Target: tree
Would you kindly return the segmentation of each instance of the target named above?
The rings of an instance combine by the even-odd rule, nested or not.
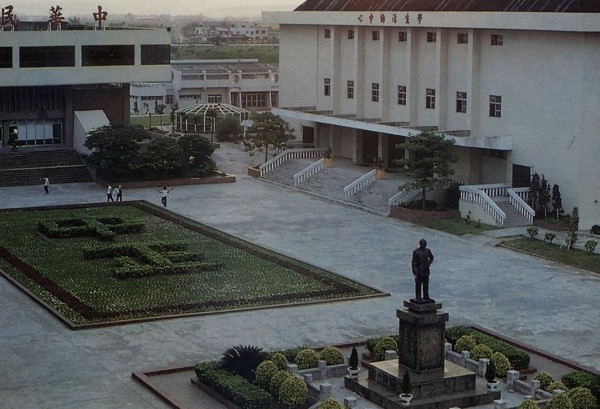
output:
[[[217,140],[222,141],[230,141],[238,139],[242,132],[242,127],[239,120],[236,116],[227,115],[218,121],[217,121],[215,133]]]
[[[164,136],[152,139],[145,148],[143,154],[142,166],[146,173],[145,177],[162,179],[176,176],[177,172],[180,168],[181,160],[181,149],[177,141],[173,138]]]
[[[90,165],[98,170],[103,177],[110,178],[120,178],[131,173],[136,171],[141,165],[141,159],[139,151],[139,142],[150,137],[148,132],[141,127],[121,124],[120,125],[106,126],[97,129],[90,132],[84,145],[93,152],[88,156],[87,160]]]
[[[532,176],[530,184],[530,191],[529,195],[530,205],[537,214],[538,205],[539,201],[540,187],[540,182],[539,175],[535,172]]]
[[[264,112],[262,113],[255,113],[250,117],[254,124],[247,129],[244,144],[252,156],[252,153],[265,151],[265,163],[268,159],[268,149],[271,148],[273,149],[281,147],[286,142],[294,138],[293,131],[289,124],[278,116],[270,112]]]
[[[450,148],[454,145],[454,140],[446,140],[443,136],[430,132],[425,132],[413,137],[407,138],[406,142],[397,145],[397,147],[404,149],[409,152],[409,157],[393,161],[398,166],[405,167],[407,175],[415,179],[414,181],[405,184],[400,187],[403,189],[422,189],[422,207],[424,211],[426,207],[426,191],[443,188],[448,186],[454,182],[446,176],[452,175],[455,171],[449,166],[453,163],[457,162],[458,157],[450,152]]]
[[[553,208],[556,213],[556,220],[560,219],[560,215],[563,213],[562,204],[561,194],[559,189],[559,185],[555,184],[552,189],[552,204]]]
[[[213,145],[205,138],[199,135],[191,134],[187,134],[180,137],[178,141],[182,154],[181,155],[182,170],[190,175],[199,177],[211,175],[215,173],[217,169],[215,164],[211,156],[214,151]]]
[[[578,207],[574,207],[570,218],[569,225],[567,233],[565,240],[567,246],[567,250],[573,249],[578,239],[579,218],[578,211]]]
[[[540,183],[540,187],[538,199],[538,209],[541,215],[542,213],[545,219],[547,218],[548,206],[551,200],[550,191],[550,183],[546,180],[544,175],[542,173],[542,178]]]

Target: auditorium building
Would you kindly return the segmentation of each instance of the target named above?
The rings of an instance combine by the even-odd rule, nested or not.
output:
[[[467,186],[498,186],[506,188],[527,186],[534,171],[560,187],[564,209],[569,213],[577,205],[580,213],[580,229],[588,231],[593,224],[600,224],[600,119],[600,2],[584,0],[475,0],[471,1],[453,0],[306,0],[292,12],[263,12],[263,23],[280,24],[279,106],[272,110],[290,122],[304,142],[313,142],[321,148],[331,147],[335,156],[352,159],[356,163],[373,163],[373,157],[381,156],[386,165],[405,154],[395,146],[422,131],[435,131],[456,142],[454,149],[460,158],[455,165],[455,178]]]

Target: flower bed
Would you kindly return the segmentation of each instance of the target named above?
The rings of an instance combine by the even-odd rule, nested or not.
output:
[[[406,221],[416,223],[423,220],[434,220],[451,219],[460,217],[460,214],[458,210],[437,211],[426,211],[415,209],[411,209],[399,206],[390,206],[390,217],[397,218]]]

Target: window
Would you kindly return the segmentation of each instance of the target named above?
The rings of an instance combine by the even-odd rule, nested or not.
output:
[[[466,113],[467,111],[467,93],[465,92],[457,92],[456,103],[456,112],[461,113]]]
[[[429,109],[435,109],[435,89],[426,89],[426,108]]]
[[[166,95],[165,98],[165,104],[173,104],[173,96],[171,95]]]
[[[166,44],[161,45],[141,45],[141,65],[166,65],[170,64],[170,45]]]
[[[253,107],[266,107],[265,97],[265,93],[242,93],[242,108]]]
[[[379,102],[379,84],[377,83],[372,83],[372,101],[375,102]]]
[[[82,66],[109,66],[134,65],[134,45],[101,45],[99,46],[82,46]]]
[[[435,43],[436,41],[437,36],[436,32],[427,32],[427,42],[431,43]]]
[[[375,41],[379,41],[380,37],[380,33],[379,30],[376,30],[372,31],[372,40]]]
[[[405,31],[400,31],[398,34],[398,41],[401,42],[406,42],[407,40],[407,32]]]
[[[12,47],[0,47],[0,68],[12,68]]]
[[[495,117],[500,118],[501,116],[501,96],[490,95],[490,99],[489,112],[490,117]]]
[[[347,39],[352,40],[350,39],[354,39],[354,30],[348,30],[347,35]]]
[[[491,45],[494,46],[499,46],[503,45],[503,35],[492,34],[491,37]]]
[[[347,98],[350,99],[354,99],[354,81],[350,80],[348,80],[347,83]]]
[[[398,86],[398,92],[397,90],[398,96],[397,101],[398,99],[398,105],[406,105],[406,86]]]
[[[457,36],[457,43],[460,44],[468,44],[468,33],[458,33]]]
[[[71,67],[75,66],[75,46],[34,46],[32,47],[20,47],[19,52],[20,68],[32,68],[55,67]]]
[[[325,29],[324,32],[324,38],[331,38],[331,30],[329,29]]]
[[[331,94],[331,79],[329,78],[324,78],[324,95],[326,96],[330,96]]]
[[[278,91],[271,91],[270,96],[271,94],[271,106],[273,107],[277,107],[279,106]]]
[[[216,103],[221,103],[222,101],[222,95],[220,94],[208,94],[207,99],[207,103],[211,104],[211,103],[215,104]]]

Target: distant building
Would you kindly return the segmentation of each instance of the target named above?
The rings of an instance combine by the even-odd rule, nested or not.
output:
[[[269,38],[269,28],[259,26],[248,21],[239,21],[235,22],[203,22],[202,25],[195,28],[195,33],[196,37],[204,42],[217,42],[221,44],[238,43],[255,43],[266,42]]]
[[[175,105],[179,110],[195,104],[208,103],[224,103],[252,111],[269,110],[273,107],[278,106],[279,90],[279,77],[277,65],[259,63],[254,59],[247,60],[171,60],[172,81],[168,83],[158,83],[136,82],[131,84],[130,112],[140,114],[155,113],[157,107],[164,106],[165,112],[170,112]]]
[[[263,22],[280,24],[280,108],[273,111],[294,124],[304,140],[324,148],[331,147],[335,156],[349,158],[356,162],[372,163],[374,157],[381,156],[387,164],[405,154],[394,147],[424,130],[435,130],[456,141],[455,152],[461,158],[456,165],[455,179],[469,185],[496,184],[516,187],[529,185],[531,173],[536,172],[560,187],[564,210],[569,213],[574,206],[579,207],[581,230],[600,223],[600,139],[598,135],[600,124],[600,3],[582,0],[512,1],[407,0],[378,2],[363,0],[307,0],[292,12],[263,12]]]

